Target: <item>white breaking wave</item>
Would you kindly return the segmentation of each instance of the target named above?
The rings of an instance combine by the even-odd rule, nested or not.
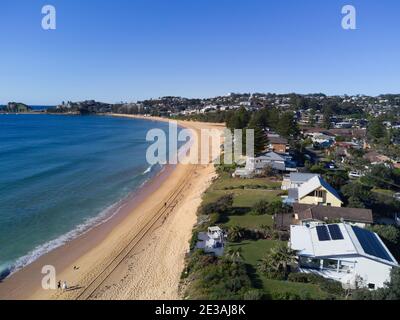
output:
[[[150,173],[151,173],[153,166],[154,165],[150,165],[142,174],[143,175]]]
[[[60,236],[55,239],[38,246],[27,254],[17,259],[14,264],[0,266],[0,274],[7,271],[7,276],[8,276],[18,271],[37,260],[37,259],[55,249],[62,246],[72,240],[88,232],[94,228],[108,221],[116,215],[125,204],[127,199],[131,197],[133,193],[130,194],[104,210],[98,215],[87,220],[70,231]],[[152,172],[154,165],[152,165],[143,172],[143,175]],[[152,177],[147,178],[136,190],[138,190],[144,186]],[[164,166],[160,166],[159,173],[163,172],[165,168]]]
[[[109,220],[118,213],[123,206],[124,199],[120,201],[104,210],[100,214],[95,217],[89,218],[83,223],[77,226],[77,227],[53,240],[38,246],[34,249],[24,256],[20,257],[9,269],[10,275],[18,271],[24,267],[32,263],[39,258],[45,254],[51,251],[84,234],[88,232],[92,229]]]

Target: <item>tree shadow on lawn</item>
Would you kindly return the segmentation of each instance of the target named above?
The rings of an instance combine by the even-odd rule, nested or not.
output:
[[[245,263],[246,272],[250,279],[252,287],[256,289],[263,289],[263,284],[262,280],[261,280],[256,268],[252,265],[247,263]],[[242,244],[240,243],[230,243],[230,246],[233,247],[239,246]]]
[[[251,212],[251,208],[245,207],[234,207],[228,212],[221,214],[219,217],[218,223],[224,223],[222,224],[229,222],[229,217],[234,216],[243,216]]]

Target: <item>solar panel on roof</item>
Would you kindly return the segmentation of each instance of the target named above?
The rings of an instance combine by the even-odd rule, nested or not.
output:
[[[382,244],[374,233],[364,229],[358,227],[352,226],[352,228],[364,251],[368,254],[388,261],[393,262],[392,258],[391,258]]]
[[[316,227],[318,238],[321,241],[330,241],[331,239],[326,226],[318,226]]]
[[[339,226],[337,225],[328,225],[328,227],[332,240],[343,240],[344,238]]]

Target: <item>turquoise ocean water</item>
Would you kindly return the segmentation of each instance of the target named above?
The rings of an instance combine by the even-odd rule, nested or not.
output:
[[[159,128],[168,131],[168,124],[164,123],[142,120],[94,116],[11,115],[2,114],[0,118],[0,274],[4,276],[33,261],[43,254],[75,237],[106,218],[118,207],[118,203],[140,187],[149,179],[162,169],[158,166],[150,167],[145,158],[147,148],[152,143],[145,140],[148,129]]]

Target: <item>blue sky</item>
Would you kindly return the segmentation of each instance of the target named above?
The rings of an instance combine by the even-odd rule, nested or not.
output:
[[[400,44],[398,40],[400,32],[400,1],[396,0],[273,0],[45,0],[0,0],[0,104],[10,101],[19,101],[31,104],[57,104],[64,100],[94,99],[106,102],[130,101],[167,95],[178,95],[190,97],[202,97],[222,95],[232,92],[297,92],[301,93],[322,92],[329,94],[365,94],[400,93]],[[44,31],[41,27],[41,7],[47,4],[53,4],[57,10],[57,31]],[[341,8],[348,3],[357,8],[357,30],[347,32],[341,28]]]

